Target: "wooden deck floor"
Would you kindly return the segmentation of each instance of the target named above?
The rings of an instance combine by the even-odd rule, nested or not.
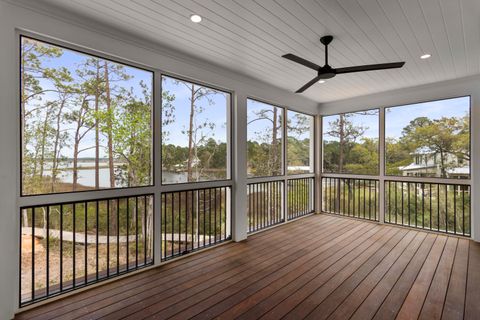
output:
[[[325,215],[315,215],[251,236],[243,243],[232,243],[62,299],[17,315],[17,319],[212,319],[304,319],[480,319],[480,245],[465,239]]]

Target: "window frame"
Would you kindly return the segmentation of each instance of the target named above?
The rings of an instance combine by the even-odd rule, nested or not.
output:
[[[383,141],[384,151],[384,170],[381,174],[387,179],[396,180],[394,179],[410,178],[422,180],[431,179],[436,180],[451,181],[451,183],[462,184],[462,182],[467,182],[465,184],[469,184],[472,180],[472,167],[471,160],[469,160],[469,171],[468,178],[463,179],[459,178],[437,177],[431,176],[427,177],[415,176],[407,176],[391,175],[387,174],[387,163],[386,159],[387,155],[386,148],[386,137],[387,139],[386,130],[387,123],[386,118],[386,109],[396,108],[409,106],[419,104],[449,100],[463,98],[467,98],[468,96],[469,102],[468,108],[469,122],[469,154],[471,157],[472,153],[472,98],[471,94],[466,94],[468,95],[463,95],[447,97],[444,97],[436,99],[423,100],[415,102],[410,102],[403,104],[398,104],[390,106],[386,106],[382,107],[384,111],[383,131],[384,133]]]
[[[160,107],[159,118],[160,127],[159,132],[160,144],[159,148],[160,152],[160,168],[159,172],[160,176],[160,185],[164,187],[169,187],[191,185],[195,188],[198,184],[203,184],[228,182],[232,186],[234,169],[233,166],[234,161],[233,142],[233,129],[234,117],[233,112],[234,100],[234,91],[186,77],[164,72],[160,72],[160,83],[158,89],[160,94],[159,109]],[[227,110],[227,116],[226,120],[227,128],[226,132],[227,136],[226,142],[227,144],[227,148],[226,167],[227,179],[221,179],[200,181],[173,183],[163,183],[162,156],[163,147],[162,140],[163,132],[162,121],[163,109],[162,111],[163,103],[163,78],[166,77],[180,81],[186,82],[229,94]]]
[[[321,123],[320,141],[321,151],[320,174],[323,176],[331,175],[350,177],[378,177],[382,175],[381,164],[381,151],[382,139],[381,134],[382,118],[382,110],[385,107],[374,107],[371,108],[356,110],[348,112],[321,115],[320,119]],[[325,152],[323,135],[324,137],[324,125],[323,121],[325,117],[334,116],[339,116],[340,114],[344,114],[362,112],[367,112],[373,110],[378,110],[378,131],[377,154],[378,160],[377,170],[377,174],[361,174],[355,173],[337,172],[333,172],[325,171],[324,164],[324,152]]]
[[[156,99],[155,91],[156,81],[156,70],[144,65],[114,56],[109,55],[77,45],[25,31],[21,31],[17,33],[18,43],[18,50],[16,55],[18,71],[18,82],[17,93],[19,116],[19,137],[18,141],[19,157],[19,166],[18,170],[19,184],[19,194],[20,198],[27,198],[71,194],[90,193],[120,190],[131,190],[149,188],[155,187],[155,180],[156,172],[155,166],[156,160],[155,137],[156,125],[155,121],[156,117],[155,103]],[[24,194],[23,186],[24,182],[22,177],[23,169],[23,139],[24,135],[23,124],[23,112],[21,102],[21,86],[22,84],[20,75],[22,68],[21,54],[22,50],[22,38],[30,39],[63,49],[68,50],[114,63],[121,64],[125,66],[141,70],[150,73],[152,81],[151,110],[151,146],[151,176],[149,185],[139,186],[111,188],[102,188],[89,190],[67,191],[46,193],[28,194]]]

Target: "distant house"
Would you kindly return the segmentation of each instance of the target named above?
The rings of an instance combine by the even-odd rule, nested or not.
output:
[[[410,165],[399,167],[399,169],[402,173],[403,176],[427,177],[430,176],[440,176],[442,175],[440,154],[437,152],[427,147],[422,147],[416,149],[411,155],[414,161]],[[453,154],[448,153],[446,156],[445,162],[447,166],[446,171],[448,178],[469,178],[469,166],[467,162]]]
[[[182,163],[174,165],[175,171],[184,171],[187,169],[188,165],[188,160],[186,160],[182,162]],[[200,165],[201,164],[201,160],[197,157],[196,156],[193,160],[192,158],[192,168],[194,168]]]

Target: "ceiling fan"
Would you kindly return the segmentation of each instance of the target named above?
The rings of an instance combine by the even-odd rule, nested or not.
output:
[[[307,89],[320,80],[325,79],[329,79],[334,77],[338,74],[343,74],[348,73],[368,71],[380,70],[396,68],[401,68],[406,62],[396,62],[392,63],[376,64],[356,66],[340,68],[332,68],[328,63],[328,45],[333,41],[333,36],[328,35],[320,38],[320,42],[325,45],[325,65],[321,67],[318,65],[295,55],[290,53],[282,56],[282,57],[303,65],[309,68],[313,69],[318,72],[318,75],[302,87],[295,92],[298,93],[302,93]]]

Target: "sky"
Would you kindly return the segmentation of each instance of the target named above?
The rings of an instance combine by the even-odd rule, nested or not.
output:
[[[469,113],[470,105],[470,97],[461,97],[449,99],[404,105],[386,108],[385,111],[385,133],[387,138],[400,138],[403,128],[407,126],[411,121],[418,117],[428,117],[433,120],[443,117],[462,117]],[[363,136],[370,138],[378,138],[379,130],[379,115],[365,115],[355,114],[348,119],[355,125],[360,125],[367,128]],[[323,120],[324,131],[328,129],[328,123],[338,118],[338,115],[324,117]],[[331,137],[324,137],[328,140],[336,140]]]

